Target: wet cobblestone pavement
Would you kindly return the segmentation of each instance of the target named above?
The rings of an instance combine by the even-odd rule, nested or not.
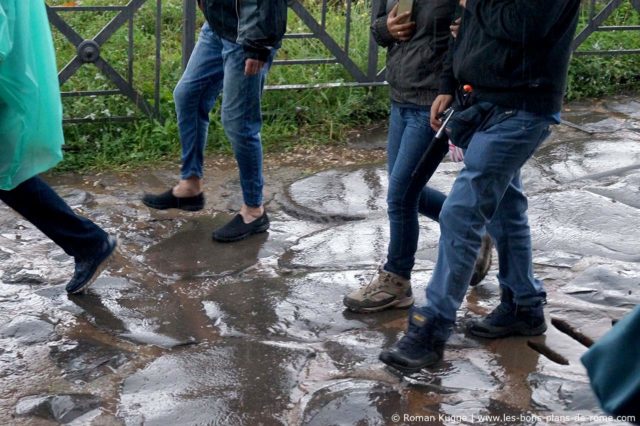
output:
[[[434,368],[403,379],[376,360],[380,349],[393,343],[406,327],[406,310],[361,316],[343,310],[342,296],[370,279],[385,255],[388,232],[385,209],[386,175],[383,162],[355,164],[311,173],[304,157],[296,164],[266,168],[271,231],[236,244],[212,243],[210,231],[227,220],[240,203],[238,181],[232,166],[208,168],[206,210],[196,213],[150,211],[138,201],[142,191],[164,190],[176,179],[176,169],[92,177],[64,176],[51,180],[71,205],[119,237],[119,252],[106,272],[85,295],[68,297],[63,288],[73,269],[72,261],[56,246],[4,205],[0,206],[0,424],[50,425],[60,423],[101,425],[174,424],[268,425],[497,424],[608,424],[588,417],[602,415],[579,360],[588,345],[640,301],[640,101],[622,97],[568,106],[563,116],[575,126],[560,125],[523,172],[529,198],[536,273],[547,284],[549,329],[545,336],[488,341],[464,335],[465,320],[485,313],[496,305],[498,298],[495,260],[488,278],[469,292],[443,362]],[[434,266],[439,230],[436,224],[423,218],[413,284],[420,304],[424,301],[424,288]],[[431,182],[440,189],[449,190],[459,166],[445,161]],[[370,150],[372,144],[356,143],[351,151]],[[381,150],[367,157],[382,159]]]

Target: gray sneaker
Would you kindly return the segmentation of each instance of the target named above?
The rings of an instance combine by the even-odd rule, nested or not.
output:
[[[410,280],[404,278],[396,274],[386,271],[381,268],[369,284],[345,296],[343,300],[344,305],[352,311],[363,313],[371,313],[393,308],[408,308],[413,305],[414,299],[412,293]]]
[[[487,233],[482,237],[482,241],[479,253],[474,267],[474,271],[469,286],[475,286],[483,280],[487,274],[490,268],[492,261],[492,255],[493,243],[491,238]]]

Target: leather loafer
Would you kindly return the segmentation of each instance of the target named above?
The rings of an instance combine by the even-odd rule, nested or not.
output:
[[[173,190],[171,189],[161,194],[145,194],[142,198],[143,204],[151,208],[159,210],[164,210],[173,208],[188,211],[198,211],[204,209],[205,199],[203,193],[197,195],[192,197],[177,197],[173,195]]]
[[[241,240],[251,235],[265,232],[269,229],[270,223],[266,211],[262,216],[248,224],[244,223],[242,216],[238,214],[228,223],[213,232],[212,237],[215,241],[222,242],[232,242]]]

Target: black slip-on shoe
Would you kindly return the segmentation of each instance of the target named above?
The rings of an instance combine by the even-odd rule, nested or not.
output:
[[[109,236],[102,246],[101,251],[94,256],[83,259],[76,259],[74,275],[66,286],[67,293],[76,294],[82,292],[93,283],[107,265],[109,259],[113,254],[117,246],[117,242],[116,238]]]
[[[241,240],[251,235],[265,232],[269,229],[270,223],[266,211],[262,216],[248,224],[244,223],[241,215],[237,214],[233,219],[223,226],[214,231],[212,235],[213,240],[220,242],[233,242]]]
[[[205,204],[205,198],[203,192],[193,197],[177,197],[173,195],[172,188],[162,194],[144,194],[142,201],[145,206],[159,210],[164,210],[173,208],[188,211],[198,211],[203,209]]]

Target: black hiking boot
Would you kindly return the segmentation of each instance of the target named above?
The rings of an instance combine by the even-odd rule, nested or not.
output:
[[[436,335],[443,336],[449,335],[447,331],[449,327],[440,322],[427,317],[418,311],[413,309],[409,317],[408,329],[405,335],[392,347],[380,353],[379,358],[382,362],[406,374],[414,373],[424,368],[434,365],[442,359],[446,338],[437,338]]]
[[[467,328],[470,334],[479,337],[488,338],[492,339],[516,335],[527,336],[534,336],[543,334],[547,330],[543,309],[544,300],[540,300],[530,305],[524,306],[515,304],[513,292],[505,287],[502,287],[501,303],[490,313],[485,318],[471,321]]]

